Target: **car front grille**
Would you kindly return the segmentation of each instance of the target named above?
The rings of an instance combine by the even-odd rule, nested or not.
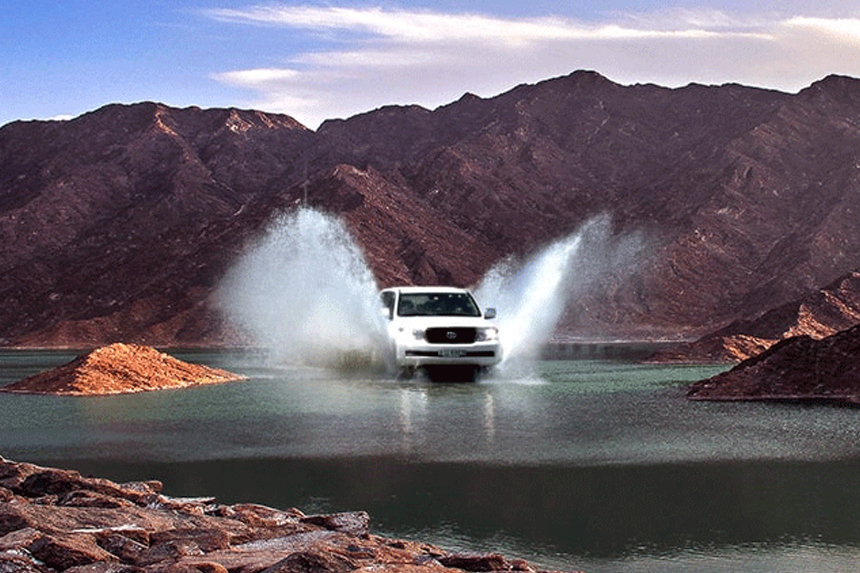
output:
[[[475,342],[476,336],[476,329],[469,327],[454,327],[452,328],[428,328],[425,333],[425,337],[427,342],[439,344],[470,344]]]

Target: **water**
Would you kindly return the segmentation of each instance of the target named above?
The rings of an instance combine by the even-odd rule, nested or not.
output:
[[[375,533],[430,541],[452,550],[491,550],[525,558],[544,567],[604,572],[853,571],[860,557],[860,446],[855,409],[771,404],[727,404],[686,402],[680,386],[723,368],[639,365],[618,346],[605,354],[582,352],[588,359],[533,362],[531,372],[517,377],[504,372],[472,384],[435,384],[419,378],[403,382],[384,374],[290,365],[277,366],[242,352],[196,351],[176,354],[179,358],[225,368],[250,376],[248,381],[192,389],[96,398],[0,395],[0,453],[7,458],[72,468],[122,481],[154,478],[164,480],[168,495],[215,495],[223,504],[249,500],[283,508],[295,506],[307,512],[368,510]],[[69,360],[74,352],[4,351],[0,353],[0,385]]]
[[[572,300],[623,280],[646,241],[637,236],[613,237],[609,218],[597,218],[572,235],[521,261],[507,261],[491,270],[476,290],[483,306],[497,306],[506,362],[475,384],[434,384],[424,379],[398,380],[384,368],[384,323],[378,310],[377,287],[361,252],[341,222],[320,212],[301,210],[277,220],[228,274],[218,293],[222,309],[246,334],[258,352],[199,351],[176,356],[247,375],[247,382],[135,395],[82,398],[0,394],[0,456],[70,468],[118,480],[161,479],[170,495],[215,495],[222,503],[255,502],[313,512],[368,510],[375,533],[432,542],[450,550],[499,551],[546,568],[611,572],[851,571],[860,556],[860,447],[855,410],[815,406],[690,403],[683,398],[682,384],[718,373],[723,368],[643,365],[633,360],[643,349],[619,345],[583,347],[559,354],[584,359],[544,361],[535,358]],[[0,385],[71,360],[74,352],[0,351]]]

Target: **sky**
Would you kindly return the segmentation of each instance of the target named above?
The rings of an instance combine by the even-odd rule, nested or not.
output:
[[[620,84],[651,83],[673,88],[695,83],[718,85],[731,82],[794,93],[831,73],[860,77],[860,0],[781,1],[769,0],[710,0],[667,2],[648,0],[565,1],[557,0],[325,0],[249,0],[245,2],[210,0],[137,1],[0,0],[0,126],[15,120],[71,118],[110,103],[155,101],[178,107],[239,107],[288,114],[313,130],[325,119],[344,118],[391,104],[417,104],[430,109],[455,101],[466,92],[490,98],[523,83],[534,83],[582,69],[593,70]]]

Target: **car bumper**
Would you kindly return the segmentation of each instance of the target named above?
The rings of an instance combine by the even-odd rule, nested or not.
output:
[[[498,343],[489,342],[487,343],[476,343],[465,345],[450,345],[424,344],[398,348],[396,360],[399,367],[411,367],[455,365],[485,367],[493,366],[499,363],[502,357],[501,348]]]

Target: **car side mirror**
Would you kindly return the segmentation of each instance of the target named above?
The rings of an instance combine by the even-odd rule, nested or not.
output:
[[[484,318],[490,320],[490,319],[494,319],[496,316],[496,309],[494,308],[487,308],[484,314]]]
[[[393,309],[383,306],[380,310],[380,314],[385,318],[388,320],[392,320],[393,318]]]

